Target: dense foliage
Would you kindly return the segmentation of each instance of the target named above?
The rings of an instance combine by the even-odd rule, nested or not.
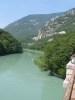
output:
[[[48,40],[53,37],[46,37],[46,38],[38,40],[39,41],[33,41],[34,44],[27,47],[30,49],[35,50],[43,50],[46,44],[48,44]]]
[[[67,33],[64,35],[58,35],[60,34],[55,35],[52,37],[53,39],[54,40],[48,43],[47,42],[45,43],[44,41],[45,46],[46,44],[44,51],[45,54],[43,55],[44,56],[37,59],[36,59],[33,61],[41,67],[41,69],[45,70],[49,70],[50,74],[54,75],[58,75],[62,77],[65,77],[65,67],[69,60],[70,60],[70,56],[75,53],[75,9],[73,9],[69,11],[64,13],[62,16],[58,17],[53,21],[53,20],[49,22],[50,23],[46,26],[45,24],[45,28],[43,30],[46,28],[47,28],[46,32],[47,30],[48,32],[48,28],[53,28],[57,33],[61,31],[65,31]],[[38,46],[40,47],[42,46],[40,45]],[[37,48],[38,45],[36,45]]]
[[[33,62],[37,63],[43,70],[50,70],[52,75],[56,74],[62,77],[65,77],[65,67],[69,60],[70,60],[70,56],[75,53],[75,33],[71,33],[71,34],[68,33],[64,35],[60,35],[53,40],[53,41],[48,43],[45,47],[44,52],[45,53],[41,58],[40,56],[39,60],[37,59]]]
[[[11,34],[1,29],[0,30],[0,55],[4,55],[14,53],[19,53],[23,51],[23,50],[20,43],[12,36],[11,35]]]

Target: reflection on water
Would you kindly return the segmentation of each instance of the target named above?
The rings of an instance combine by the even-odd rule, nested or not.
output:
[[[34,59],[36,57],[40,56],[40,54],[32,52],[25,51],[23,54],[16,54],[5,56],[0,57],[0,100],[61,100],[63,95],[63,91],[62,84],[63,81],[61,79],[54,77],[47,76],[47,73],[45,72],[41,72],[37,66],[33,64],[32,59]]]

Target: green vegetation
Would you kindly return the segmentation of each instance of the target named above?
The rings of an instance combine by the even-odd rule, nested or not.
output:
[[[11,37],[10,33],[7,32],[1,29],[0,30],[0,55],[3,55],[15,53],[21,53],[23,50],[20,43],[12,36]]]
[[[55,75],[55,74],[60,76],[64,78],[65,76],[65,67],[69,60],[70,60],[70,56],[75,53],[75,33],[70,33],[72,34],[68,33],[64,35],[58,35],[58,37],[54,38],[55,39],[51,42],[47,43],[47,44],[44,49],[44,55],[43,56],[39,58],[34,60],[34,63],[38,64],[42,70],[50,70],[51,71],[51,75]]]
[[[40,69],[46,71],[48,69],[45,68],[44,57],[40,56],[42,57],[37,58],[33,60],[34,63],[39,66]]]
[[[62,35],[58,35],[60,34],[53,35],[53,41],[49,42],[47,42],[48,40],[46,37],[43,41],[43,39],[36,43],[34,44],[36,45],[30,46],[39,50],[42,49],[43,49],[44,53],[45,54],[41,57],[34,60],[34,64],[35,63],[40,66],[41,69],[44,70],[48,70],[51,75],[55,75],[59,76],[63,78],[65,77],[65,73],[66,69],[65,68],[67,67],[65,67],[69,60],[70,60],[70,56],[75,53],[75,9],[71,10],[67,12],[65,12],[62,16],[58,17],[53,21],[53,19],[51,22],[51,19],[48,25],[44,25],[46,26],[42,28],[45,28],[42,30],[45,30],[46,28],[45,35],[47,30],[48,31],[50,30],[47,28],[54,28],[52,29],[56,31],[55,32],[65,31],[66,32],[65,36],[64,34]],[[51,30],[49,33],[50,35]],[[45,45],[45,49],[44,47]],[[42,34],[43,36],[43,33]],[[34,47],[35,46],[35,48]]]
[[[43,52],[43,49],[48,42],[48,40],[52,37],[46,37],[48,38],[41,39],[37,41],[33,41],[34,44],[27,47],[29,48],[29,49],[41,51],[42,50]]]
[[[47,21],[56,16],[61,15],[63,14],[61,13],[54,13],[50,14],[40,14],[30,15],[25,17],[10,24],[6,27],[3,29],[9,32],[17,39],[21,42],[23,47],[26,48],[28,47],[28,43],[33,42],[32,39],[33,37],[37,36],[38,32],[38,31],[46,22]]]
[[[62,16],[61,13],[52,14],[45,16],[47,15],[31,15],[17,21],[7,26],[5,29],[6,30],[12,33],[14,37],[15,37],[21,42],[23,47],[29,49],[35,50],[44,51],[44,53],[41,57],[34,60],[34,64],[35,62],[42,70],[46,70],[49,71],[50,74],[53,75],[59,76],[63,78],[65,77],[66,65],[70,59],[70,56],[75,53],[75,9],[72,9],[72,10],[65,12]],[[53,35],[54,36],[47,37],[43,39],[43,38],[37,41],[32,40],[33,37],[37,36],[39,28],[40,28],[45,31],[40,31],[42,35],[42,37],[47,35],[48,33]],[[58,34],[61,31],[65,31],[67,33],[62,35],[60,35]],[[54,18],[53,18],[54,17],[58,15],[61,15],[61,16]],[[44,27],[43,25],[44,25],[46,21],[48,21]],[[7,43],[2,41],[0,44],[5,43]],[[50,39],[54,39],[53,40],[49,42]],[[12,50],[14,50],[9,48],[10,52]],[[49,21],[48,20],[52,18],[53,19]],[[56,35],[55,35],[52,33],[57,33]],[[4,44],[3,47],[6,47]],[[10,43],[9,45],[11,45]],[[3,51],[2,49],[1,51]],[[7,52],[7,49],[6,50]]]
[[[25,51],[36,52],[36,53],[45,54],[41,51],[35,50],[31,49],[33,50],[29,49],[22,49]]]
[[[59,31],[57,32],[62,31],[63,31],[63,30],[69,33],[71,32],[75,32],[75,15],[65,15],[65,17],[63,16],[58,18],[57,21],[60,25],[61,23],[60,27],[58,27],[56,31]],[[63,24],[62,25],[62,23],[63,23]]]

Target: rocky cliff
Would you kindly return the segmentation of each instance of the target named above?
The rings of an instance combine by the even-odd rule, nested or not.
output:
[[[75,8],[72,9],[68,10],[70,11],[63,12],[65,13],[63,15],[54,17],[48,21],[47,21],[43,27],[39,29],[38,34],[38,36],[37,37],[33,37],[34,40],[42,39],[43,38],[54,35],[55,34],[64,34],[70,32],[75,32]]]

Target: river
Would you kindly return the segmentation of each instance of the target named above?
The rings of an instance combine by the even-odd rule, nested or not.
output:
[[[51,76],[51,77],[47,75],[47,72],[44,72],[40,71],[40,69],[34,64],[33,64],[32,60],[37,57],[41,55],[38,53],[26,51],[24,53],[20,54],[14,54],[5,56],[1,56],[0,59],[0,100],[62,100],[63,92],[64,91],[63,88],[63,80],[58,78],[54,77]]]

